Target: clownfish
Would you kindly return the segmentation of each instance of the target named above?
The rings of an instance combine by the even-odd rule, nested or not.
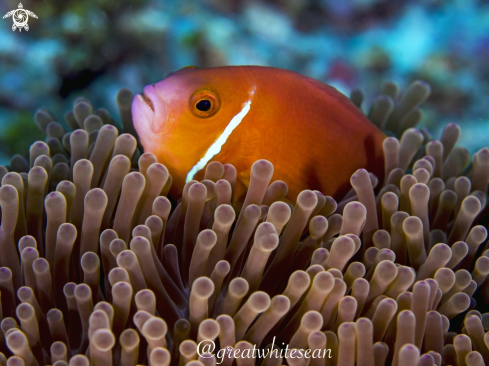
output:
[[[259,159],[269,160],[274,166],[273,179],[285,181],[289,187],[287,198],[294,200],[303,189],[313,189],[336,198],[346,193],[350,187],[350,177],[357,169],[364,168],[381,178],[383,171],[383,157],[382,142],[386,136],[344,95],[331,86],[291,71],[276,68],[252,66],[231,66],[206,69],[187,67],[172,74],[154,85],[145,86],[143,94],[135,96],[132,105],[133,123],[145,151],[153,153],[159,161],[167,167],[173,179],[171,194],[179,196],[187,180],[203,178],[205,167],[211,161],[233,164],[237,171],[235,198],[246,191],[252,164]]]

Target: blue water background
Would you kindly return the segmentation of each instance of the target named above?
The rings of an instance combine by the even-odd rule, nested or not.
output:
[[[432,85],[433,93],[423,109],[423,123],[437,138],[446,122],[458,122],[462,128],[461,143],[473,151],[489,144],[489,2],[472,0],[436,1],[357,0],[347,1],[325,0],[225,1],[218,0],[186,1],[105,0],[89,1],[40,1],[28,0],[22,5],[38,15],[39,19],[29,18],[30,31],[12,31],[12,18],[0,19],[0,137],[0,163],[5,164],[19,146],[15,139],[22,138],[26,121],[40,105],[49,108],[59,120],[79,94],[88,97],[96,107],[105,107],[116,117],[115,93],[123,86],[139,93],[145,84],[157,82],[170,72],[188,65],[207,67],[223,65],[264,65],[290,69],[331,84],[347,95],[354,88],[361,88],[367,96],[366,105],[377,95],[383,80],[394,80],[403,88],[412,80],[425,79]],[[17,1],[6,0],[0,3],[0,15],[18,7]]]

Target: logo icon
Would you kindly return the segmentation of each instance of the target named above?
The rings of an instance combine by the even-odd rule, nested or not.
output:
[[[11,16],[13,17],[13,21],[12,30],[14,31],[18,28],[20,33],[23,27],[27,32],[29,30],[28,21],[29,16],[31,16],[35,18],[39,18],[34,13],[28,10],[24,9],[22,4],[20,3],[19,2],[18,9],[13,10],[4,15],[3,18],[4,19]]]

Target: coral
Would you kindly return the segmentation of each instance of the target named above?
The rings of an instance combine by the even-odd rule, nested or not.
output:
[[[273,164],[262,159],[253,164],[249,189],[243,203],[233,206],[236,171],[232,165],[215,162],[207,164],[204,181],[188,181],[178,202],[167,196],[172,180],[167,170],[151,153],[143,153],[132,128],[129,106],[133,94],[123,89],[116,98],[126,134],[120,132],[104,109],[94,110],[90,101],[79,97],[64,119],[73,131],[67,132],[46,109],[36,111],[35,122],[47,138],[30,146],[29,161],[17,154],[8,167],[1,167],[0,279],[1,302],[0,365],[171,365],[206,366],[220,364],[307,365],[482,365],[489,362],[489,313],[480,313],[489,302],[489,250],[483,245],[487,238],[487,187],[489,176],[489,149],[484,148],[471,157],[467,150],[456,145],[461,130],[454,124],[447,125],[438,141],[426,131],[415,128],[420,119],[419,106],[431,92],[427,84],[415,81],[400,97],[397,85],[387,82],[368,113],[370,120],[391,135],[384,140],[385,182],[361,168],[351,176],[352,190],[340,201],[311,190],[304,190],[293,203],[286,198],[287,182],[273,181]],[[351,99],[360,107],[364,97],[356,90]]]

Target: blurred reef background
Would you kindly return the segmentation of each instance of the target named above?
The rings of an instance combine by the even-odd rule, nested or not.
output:
[[[13,153],[26,154],[31,143],[42,136],[32,122],[33,112],[42,105],[47,108],[62,122],[62,116],[77,96],[83,95],[92,101],[97,108],[104,107],[116,116],[115,94],[120,88],[127,87],[139,93],[144,85],[157,82],[170,72],[188,65],[203,67],[250,64],[286,68],[331,84],[347,95],[355,88],[359,88],[367,95],[366,106],[376,96],[383,81],[392,80],[404,87],[413,79],[424,79],[432,85],[432,93],[423,110],[424,115],[422,124],[438,137],[442,126],[448,122],[457,122],[462,128],[461,144],[473,152],[489,144],[489,1],[485,0],[269,0],[265,1],[226,0],[27,0],[22,2],[25,8],[35,13],[40,19],[29,18],[30,31],[12,31],[12,17],[0,21],[0,164],[5,163]],[[18,0],[1,0],[0,15],[18,7]]]

